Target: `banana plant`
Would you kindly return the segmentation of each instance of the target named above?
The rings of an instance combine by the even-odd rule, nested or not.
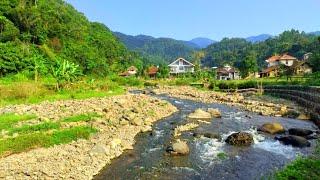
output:
[[[66,84],[73,82],[78,79],[78,77],[82,75],[81,70],[80,72],[79,66],[74,63],[64,60],[58,59],[55,66],[52,66],[52,74],[56,81],[56,88],[59,92],[60,90],[60,89],[64,83],[68,83]]]

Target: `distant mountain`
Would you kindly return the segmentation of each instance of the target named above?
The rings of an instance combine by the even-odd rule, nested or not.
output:
[[[210,45],[217,42],[217,41],[212,40],[207,38],[194,38],[196,39],[192,39],[190,42],[195,44],[200,48],[206,48]]]
[[[252,36],[251,36],[245,39],[249,42],[254,43],[262,42],[270,38],[272,38],[272,35],[266,34],[260,34],[262,35]]]
[[[188,41],[182,41],[169,38],[156,38],[149,36],[144,35],[132,36],[117,32],[114,32],[114,34],[129,50],[139,52],[148,62],[145,63],[157,64],[164,63],[168,63],[174,60],[179,57],[187,58],[187,59],[191,57],[192,53],[201,48],[195,43]]]
[[[320,31],[317,31],[313,32],[308,33],[312,35],[320,36]]]
[[[134,50],[140,48],[142,48],[146,43],[151,41],[155,39],[154,37],[143,35],[134,36],[128,35],[118,32],[114,32],[113,34],[123,43],[124,43],[129,50]]]

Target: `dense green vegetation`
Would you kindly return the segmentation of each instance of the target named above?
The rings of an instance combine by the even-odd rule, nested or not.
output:
[[[320,151],[319,140],[316,149],[316,151],[311,156],[307,157],[301,157],[296,160],[292,163],[288,165],[282,170],[276,173],[275,175],[275,179],[283,180],[292,179],[319,179],[320,177]]]
[[[242,75],[246,76],[248,72],[246,71],[251,71],[257,69],[262,69],[266,64],[265,60],[269,57],[276,54],[288,53],[302,60],[304,54],[310,52],[314,54],[312,63],[315,70],[319,70],[317,64],[320,60],[319,56],[320,48],[320,38],[313,34],[309,34],[295,30],[290,31],[286,31],[278,36],[268,39],[265,41],[257,43],[251,43],[245,40],[247,39],[235,38],[226,38],[219,42],[211,45],[205,49],[206,56],[202,59],[203,65],[208,66],[221,66],[227,63],[235,66],[242,70]]]
[[[9,74],[26,71],[35,76],[42,76],[53,75],[59,70],[59,66],[65,62],[75,63],[74,67],[78,67],[76,75],[83,74],[107,75],[111,72],[117,72],[122,70],[129,66],[136,57],[127,51],[124,45],[117,40],[106,26],[102,24],[88,21],[84,15],[76,11],[73,7],[62,0],[39,0],[35,1],[27,0],[2,0],[0,3],[0,76],[4,76]]]
[[[146,65],[150,64],[154,64],[158,65],[163,64],[168,64],[176,59],[180,57],[185,57],[183,58],[191,59],[192,53],[199,49],[196,45],[191,42],[183,41],[176,40],[168,38],[154,38],[150,36],[138,35],[140,36],[134,36],[126,35],[121,33],[115,32],[114,34],[118,37],[120,41],[124,43],[127,47],[129,49],[136,52],[143,57],[143,61]]]

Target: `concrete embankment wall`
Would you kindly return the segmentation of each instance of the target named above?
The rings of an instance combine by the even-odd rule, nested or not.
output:
[[[264,92],[267,94],[273,95],[293,101],[297,103],[303,107],[305,107],[310,114],[312,118],[312,119],[317,126],[320,127],[320,87],[315,87],[295,86],[267,86],[265,87],[264,88]]]

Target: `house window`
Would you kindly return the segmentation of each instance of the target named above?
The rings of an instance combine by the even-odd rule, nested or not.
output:
[[[287,59],[286,62],[287,66],[289,63]]]
[[[180,71],[183,71],[184,69],[183,65],[182,67],[181,65],[179,68]]]

